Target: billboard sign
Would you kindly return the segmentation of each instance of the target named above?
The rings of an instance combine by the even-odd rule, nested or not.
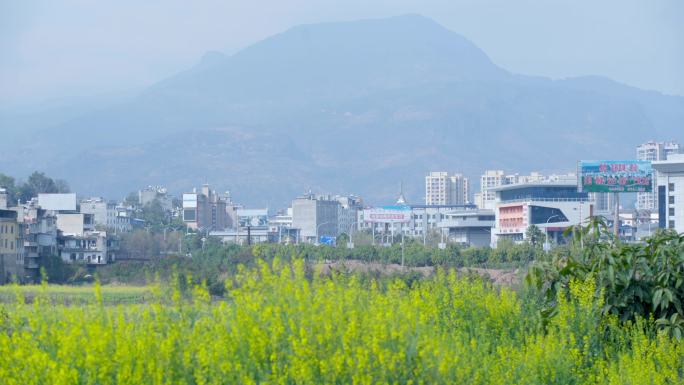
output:
[[[580,161],[578,165],[579,173],[578,187],[580,191],[585,192],[652,192],[653,176],[652,166],[650,161],[629,160],[597,160],[595,161]]]
[[[240,227],[255,226],[268,226],[268,209],[237,209],[237,215]]]
[[[383,207],[364,209],[364,221],[374,223],[405,223],[410,222],[411,216],[411,209],[407,206],[381,206]]]

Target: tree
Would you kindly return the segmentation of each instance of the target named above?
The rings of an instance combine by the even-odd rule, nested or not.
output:
[[[67,181],[63,179],[55,179],[54,182],[55,185],[58,193],[69,193],[71,192],[70,187]]]
[[[136,192],[130,192],[126,197],[124,200],[124,203],[130,206],[137,207],[139,204],[139,194]]]
[[[161,203],[158,199],[154,199],[153,201],[148,203],[142,208],[141,219],[145,220],[146,225],[157,228],[165,226],[169,224],[169,214],[163,207]]]
[[[7,175],[0,173],[0,187],[5,189],[7,194],[8,201],[8,205],[14,205],[16,202],[16,195],[17,191],[15,184],[15,179]]]
[[[29,177],[27,181],[20,186],[18,190],[18,200],[27,201],[41,193],[58,193],[59,189],[53,180],[45,175],[43,172],[34,171]]]
[[[571,282],[596,281],[595,296],[603,301],[602,313],[616,316],[619,320],[634,322],[639,319],[654,319],[657,326],[678,338],[684,337],[684,234],[680,235],[671,230],[659,231],[639,244],[628,244],[617,242],[611,235],[610,229],[598,218],[594,218],[587,226],[577,225],[567,230],[574,235],[569,246],[551,254],[549,260],[537,261],[530,269],[526,279],[540,291],[546,307],[542,313],[548,316],[555,314],[558,296],[567,292]]]
[[[535,225],[530,225],[526,230],[525,237],[526,235],[527,240],[531,245],[535,247],[544,242],[546,237],[544,233],[540,228]]]

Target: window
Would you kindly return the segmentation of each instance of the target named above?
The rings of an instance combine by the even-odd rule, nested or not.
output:
[[[668,227],[671,229],[674,229],[675,227],[675,222],[674,220],[670,220],[669,223]]]
[[[674,183],[669,183],[668,185],[668,189],[670,192],[674,192],[675,190],[675,188]]]
[[[675,202],[675,197],[673,196],[669,196],[668,199],[668,203],[670,204],[674,204]]]
[[[669,207],[669,210],[668,215],[670,216],[674,216],[675,214],[675,209],[671,207],[670,209]]]

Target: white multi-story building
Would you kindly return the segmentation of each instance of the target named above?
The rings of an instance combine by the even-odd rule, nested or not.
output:
[[[470,204],[464,205],[407,205],[385,206],[379,207],[380,210],[405,210],[408,218],[405,222],[391,221],[386,222],[380,221],[375,221],[365,217],[364,211],[359,211],[358,216],[359,230],[373,230],[377,233],[386,232],[393,232],[396,234],[402,234],[413,237],[424,237],[431,232],[439,232],[440,228],[439,223],[446,219],[447,215],[455,212],[468,211],[477,211],[477,206]]]
[[[292,203],[292,220],[291,229],[298,234],[300,242],[318,243],[321,236],[335,237],[353,230],[357,221],[357,214],[362,208],[361,199],[355,196],[319,195],[309,193],[295,199]]]
[[[529,183],[543,180],[544,176],[537,172],[533,172],[528,175],[512,174],[506,175],[503,170],[486,170],[480,179],[480,192],[475,195],[475,203],[479,208],[493,210],[495,206],[496,195],[493,189],[503,185],[508,185],[522,183]]]
[[[95,198],[81,199],[79,211],[84,214],[92,214],[94,219],[94,224],[99,227],[114,231],[117,233],[130,231],[132,227],[133,212],[131,208],[116,203],[112,201],[107,201],[103,198],[97,197]]]
[[[591,215],[592,211],[591,202],[586,192],[577,192],[577,175],[556,176],[540,181],[503,185],[493,189],[496,195],[495,218],[494,227],[492,231],[492,244],[496,244],[498,240],[506,238],[518,242],[523,241],[526,237],[526,230],[531,225],[535,225],[547,233],[549,237],[557,240],[561,239],[563,231],[570,226],[586,222]]]
[[[2,187],[0,187],[0,210],[9,208],[8,207],[8,195],[6,189]]]
[[[658,172],[658,176],[656,192],[658,199],[659,223],[659,227],[673,229],[680,233],[684,233],[684,154],[670,154],[666,160],[653,162],[654,169]]]
[[[615,194],[611,193],[589,193],[589,199],[593,202],[593,206],[595,213],[605,215],[609,214],[614,213],[616,203]]]
[[[678,143],[672,142],[661,142],[649,141],[636,147],[636,155],[638,160],[651,161],[651,162],[667,160],[669,155],[681,153],[683,149]],[[658,177],[656,169],[653,176],[653,191],[651,192],[637,193],[637,197],[636,208],[639,210],[647,210],[654,211],[658,210],[658,202],[656,189],[656,185]]]
[[[451,187],[449,181],[449,176],[447,172],[432,172],[427,176],[425,178],[425,200],[426,204],[445,204],[450,194]]]
[[[465,204],[469,202],[469,186],[468,179],[461,174],[448,175],[448,172],[432,172],[425,177],[425,205],[452,205]]]

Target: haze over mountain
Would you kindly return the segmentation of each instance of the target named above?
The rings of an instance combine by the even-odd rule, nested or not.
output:
[[[513,171],[565,172],[573,169],[578,158],[632,158],[635,145],[651,138],[684,140],[684,98],[636,89],[604,78],[587,77],[556,80],[512,74],[493,63],[483,51],[461,36],[420,15],[407,15],[392,18],[299,26],[255,44],[230,56],[215,52],[206,54],[195,67],[154,85],[129,100],[75,117],[67,114],[64,122],[47,128],[32,121],[3,119],[3,130],[12,133],[11,140],[0,143],[0,162],[10,167],[4,171],[19,176],[37,168],[69,181],[77,192],[117,197],[149,184],[164,184],[177,193],[207,181],[220,190],[230,189],[237,201],[250,205],[284,206],[291,198],[309,189],[320,192],[356,193],[372,203],[392,203],[402,179],[410,201],[421,201],[424,173],[433,170],[462,172],[473,178],[489,167]]]

